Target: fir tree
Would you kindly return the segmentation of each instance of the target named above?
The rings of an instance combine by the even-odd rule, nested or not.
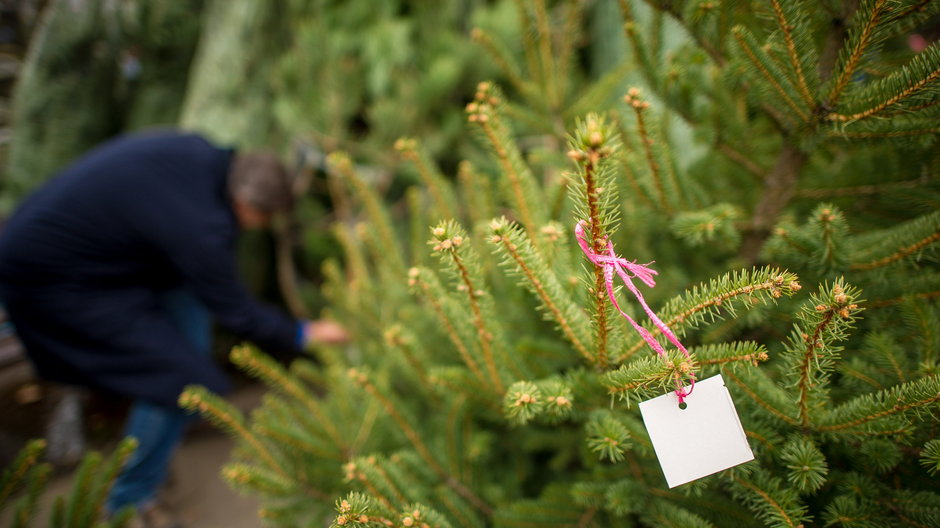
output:
[[[940,234],[935,140],[940,63],[937,44],[913,55],[896,40],[939,11],[937,2],[907,1],[618,2],[639,85],[608,110],[606,94],[624,78],[621,70],[590,83],[575,73],[580,2],[517,1],[522,51],[479,31],[473,36],[506,72],[508,97],[494,83],[481,83],[465,111],[489,157],[463,163],[451,181],[414,138],[398,142],[398,149],[420,174],[422,185],[406,193],[406,225],[344,153],[328,158],[331,181],[357,209],[354,221],[334,227],[346,257],[325,267],[331,310],[357,337],[351,351],[316,350],[318,364],[302,358],[286,369],[255,350],[239,346],[231,358],[272,388],[250,420],[199,388],[189,389],[180,402],[216,420],[239,439],[240,453],[224,473],[229,481],[264,498],[263,519],[275,526],[314,526],[330,515],[334,526],[931,526],[940,523],[935,426],[939,394],[936,249]],[[634,402],[662,394],[690,376],[702,379],[720,372],[728,383],[756,460],[671,490],[667,488]],[[580,251],[573,228],[583,224],[588,252],[602,254],[608,241],[628,260],[653,261],[660,280],[654,291],[640,286],[667,327],[688,346],[688,359],[650,322],[641,328],[667,349],[660,359],[610,301],[603,271]],[[699,155],[678,147],[678,127],[693,129]],[[616,301],[634,320],[641,311],[619,290]]]
[[[17,78],[10,116],[14,130],[4,162],[1,210],[7,215],[16,203],[68,163],[100,143],[121,132],[155,126],[176,125],[180,107],[180,93],[185,90],[188,79],[188,68],[199,33],[203,0],[179,2],[129,0],[120,4],[99,0],[78,3],[67,0],[48,1],[30,43],[29,49]]]

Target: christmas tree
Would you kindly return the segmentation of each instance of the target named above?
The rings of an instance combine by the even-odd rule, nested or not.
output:
[[[351,350],[316,350],[316,361],[298,359],[288,369],[247,346],[232,351],[233,361],[271,386],[263,405],[248,419],[203,389],[190,388],[180,400],[238,436],[240,450],[223,474],[234,486],[264,497],[263,520],[274,526],[319,526],[330,514],[334,526],[928,526],[940,524],[936,474],[940,469],[940,442],[935,437],[940,387],[936,249],[940,234],[937,134],[940,45],[913,50],[903,40],[940,11],[938,3],[912,0],[718,2],[714,1],[598,3],[593,28],[607,27],[616,12],[632,54],[595,79],[578,68],[585,24],[581,2],[516,1],[519,42],[506,42],[481,29],[471,35],[504,71],[506,93],[493,83],[481,83],[465,111],[487,152],[446,175],[417,139],[403,138],[395,147],[421,178],[392,206],[348,155],[335,151],[328,160],[332,185],[360,209],[333,230],[345,257],[325,267],[332,313],[357,336]],[[672,489],[668,488],[636,404],[717,374],[723,374],[756,460]],[[619,104],[606,104],[629,70],[641,76]],[[657,324],[633,298],[636,287],[663,324]],[[617,265],[630,270],[626,282],[614,282]]]

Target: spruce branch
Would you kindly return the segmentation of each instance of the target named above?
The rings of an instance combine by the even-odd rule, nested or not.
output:
[[[770,359],[765,346],[752,341],[738,342],[712,344],[689,348],[691,355],[695,356],[695,365],[700,368],[709,366],[718,365],[723,367],[727,365],[732,367],[742,364],[755,366]]]
[[[89,526],[93,525],[104,514],[105,503],[109,492],[119,474],[138,446],[138,440],[132,437],[128,437],[121,440],[110,457],[106,460],[96,476],[90,494],[84,496],[86,507],[82,521]]]
[[[461,482],[448,473],[432,454],[418,433],[399,411],[398,406],[373,383],[369,379],[366,373],[356,369],[350,369],[347,374],[353,382],[362,387],[370,394],[378,400],[412,444],[419,455],[432,470],[437,473],[444,483],[468,501],[480,511],[486,515],[492,515],[492,508]]]
[[[350,461],[342,466],[346,475],[345,481],[357,481],[367,489],[369,493],[368,497],[373,497],[379,500],[385,509],[391,511],[395,510],[392,500],[388,497],[370,480],[369,476],[363,469],[363,464],[371,466],[375,463],[375,456],[361,457]],[[348,520],[348,516],[344,516],[344,520]]]
[[[853,18],[853,26],[845,43],[845,47],[840,54],[840,59],[837,65],[837,74],[827,97],[828,104],[832,106],[836,104],[845,88],[851,79],[865,51],[871,43],[873,37],[880,22],[881,17],[885,15],[889,2],[885,0],[872,0],[864,2]]]
[[[473,101],[467,105],[468,120],[481,128],[499,162],[510,189],[510,200],[531,237],[538,233],[538,228],[546,218],[543,194],[517,148],[503,125],[500,114],[500,108],[502,104],[502,96],[492,83],[484,82],[479,84]]]
[[[343,224],[335,224],[331,231],[343,250],[346,274],[342,286],[338,286],[340,291],[335,292],[339,294],[341,290],[343,295],[337,295],[337,299],[348,299],[350,293],[355,294],[368,290],[373,286],[369,269],[362,249],[351,229]]]
[[[778,97],[799,117],[801,122],[807,122],[810,117],[805,108],[798,104],[791,96],[789,92],[778,80],[786,77],[781,73],[771,57],[761,49],[753,35],[743,26],[737,26],[732,29],[732,34],[738,46],[750,63],[760,74],[762,79],[776,92]]]
[[[432,384],[456,396],[471,399],[475,403],[492,411],[496,414],[500,414],[500,404],[492,396],[492,389],[485,379],[481,380],[470,376],[466,369],[455,366],[450,367],[437,367],[431,371],[429,379]]]
[[[290,479],[289,474],[264,443],[252,432],[246,427],[242,413],[236,408],[201,386],[190,385],[186,387],[179,397],[179,406],[190,411],[199,413],[237,438],[242,439],[264,463],[270,469],[283,478]]]
[[[744,154],[727,143],[718,143],[715,148],[721,153],[725,155],[728,159],[736,163],[753,175],[758,177],[762,180],[766,177],[768,170],[760,166],[750,157]]]
[[[638,398],[661,393],[671,387],[678,388],[682,386],[682,380],[688,378],[699,366],[694,355],[687,358],[678,350],[670,349],[665,357],[653,356],[642,357],[605,374],[602,382],[607,388],[610,394],[615,395],[629,403],[634,396]]]
[[[327,166],[337,179],[347,181],[364,205],[370,221],[371,228],[376,230],[376,244],[383,248],[383,262],[393,276],[403,276],[405,271],[405,265],[392,229],[393,224],[377,193],[356,171],[349,156],[340,152],[333,152],[327,158]]]
[[[532,16],[530,16],[529,9],[529,3],[525,0],[514,0],[516,5],[521,27],[522,39],[522,48],[525,59],[527,72],[537,86],[545,86],[545,79],[541,78],[542,71],[540,67],[537,39],[538,37],[538,30]],[[544,105],[544,101],[538,101],[537,104]]]
[[[474,253],[469,244],[463,244],[468,238],[466,232],[453,221],[440,223],[432,229],[433,239],[428,243],[433,245],[434,251],[439,253],[441,258],[455,274],[459,283],[458,290],[463,291],[466,295],[472,314],[483,356],[483,361],[486,366],[490,381],[497,393],[502,393],[505,389],[497,367],[493,349],[494,336],[487,322],[494,322],[494,319],[485,317],[481,298],[487,294],[483,289],[483,282]]]
[[[935,439],[927,442],[924,446],[920,456],[920,464],[926,469],[931,476],[940,473],[940,439]]]
[[[409,248],[408,252],[409,262],[414,266],[427,265],[428,255],[424,238],[427,227],[432,222],[431,217],[428,213],[430,209],[427,205],[427,197],[419,186],[410,186],[405,193],[405,201],[410,212],[408,220],[408,230]]]
[[[275,471],[271,471],[240,462],[234,462],[223,467],[221,473],[224,479],[236,489],[255,492],[272,497],[290,497],[298,493],[297,482],[287,476]],[[307,488],[305,491],[312,497],[318,500],[329,500],[330,495],[320,491]]]
[[[796,326],[787,344],[785,356],[796,376],[795,386],[798,396],[799,421],[805,427],[811,426],[810,405],[811,395],[817,394],[828,381],[828,373],[833,369],[835,356],[842,349],[834,344],[845,339],[847,330],[854,323],[855,316],[860,310],[856,303],[859,293],[857,289],[847,285],[840,279],[830,287],[823,286],[818,293],[813,295],[809,301],[801,307],[798,317],[800,321]]]
[[[480,28],[473,28],[471,32],[471,38],[483,47],[516,90],[521,94],[526,95],[532,93],[533,88],[530,83],[523,80],[519,66],[513,60],[510,53],[488,33]]]
[[[625,448],[630,446],[630,434],[628,430],[616,417],[612,412],[604,410],[597,410],[592,413],[585,427],[588,448],[601,459],[616,463],[624,460]]]
[[[764,470],[758,468],[750,478],[739,476],[732,476],[732,493],[754,513],[758,519],[767,524],[792,528],[798,528],[807,518],[807,507],[801,503],[795,491],[783,485],[780,479],[772,477]]]
[[[533,0],[539,47],[539,53],[541,69],[541,76],[546,93],[548,107],[554,110],[560,107],[561,98],[558,84],[560,79],[555,74],[555,58],[552,48],[552,33],[549,23],[545,0]]]
[[[660,528],[717,528],[714,524],[695,514],[683,508],[678,508],[672,502],[659,501],[655,501],[652,508],[645,508],[640,514],[653,526]]]
[[[886,266],[903,259],[920,251],[926,247],[940,240],[940,226],[938,226],[935,232],[931,233],[910,245],[900,248],[892,254],[882,258],[868,262],[851,264],[851,269],[856,270],[869,270]]]
[[[831,410],[822,417],[817,428],[820,432],[842,432],[852,434],[879,432],[878,428],[860,428],[886,418],[924,412],[931,414],[936,412],[936,404],[940,399],[940,375],[932,375],[869,394],[863,394]]]
[[[863,196],[874,195],[904,189],[912,189],[930,184],[930,179],[924,175],[913,179],[894,182],[849,186],[844,186],[829,188],[811,188],[798,190],[797,195],[801,197],[818,199],[823,198],[854,196]]]
[[[713,321],[723,310],[734,317],[738,306],[747,307],[758,302],[767,302],[767,298],[776,299],[784,295],[790,295],[802,289],[795,274],[770,267],[760,269],[744,270],[728,273],[705,284],[700,284],[669,301],[660,312],[661,317],[668,327],[681,337],[688,328],[696,328],[708,319]],[[646,344],[641,338],[629,345],[615,358],[615,362],[621,362],[631,357]],[[662,331],[648,323],[648,328],[653,337],[658,336]]]
[[[616,186],[613,181],[611,156],[619,150],[619,138],[613,125],[595,114],[589,114],[584,120],[579,122],[569,143],[570,149],[566,155],[578,165],[578,177],[575,185],[569,186],[569,193],[574,203],[578,219],[587,222],[590,237],[589,243],[594,254],[606,254],[609,237],[616,231],[618,215]],[[609,362],[609,342],[611,331],[611,303],[607,296],[604,269],[595,265],[592,295],[594,302],[593,320],[596,338],[594,346],[594,363],[601,369],[606,369]]]
[[[52,466],[44,463],[32,467],[26,478],[26,489],[24,495],[15,503],[11,518],[12,528],[25,528],[35,516],[40,494],[44,490],[52,472]],[[72,517],[67,519],[62,515],[58,524],[53,526],[65,526],[69,524],[79,526],[79,519]],[[73,499],[79,492],[79,488],[74,485],[70,495]],[[57,497],[58,505],[64,504],[61,497]],[[60,506],[60,512],[65,510]]]
[[[802,65],[803,61],[798,51],[793,32],[800,32],[800,40],[804,42],[809,41],[809,37],[805,35],[805,21],[800,12],[801,6],[796,2],[791,1],[771,0],[772,7],[778,24],[783,34],[789,60],[795,73],[800,94],[803,98],[806,105],[811,108],[815,105],[815,101],[810,91]],[[785,9],[790,11],[785,14]]]
[[[456,313],[456,308],[450,300],[434,273],[427,268],[410,268],[408,275],[408,283],[413,290],[422,294],[443,326],[446,333],[457,350],[464,363],[482,384],[486,383],[486,378],[473,356],[464,342],[463,332],[458,332],[457,324],[460,318]]]
[[[384,333],[384,339],[386,344],[391,348],[400,351],[403,357],[408,364],[412,373],[417,377],[420,387],[430,387],[430,382],[427,367],[422,359],[419,358],[415,350],[416,339],[406,328],[399,324],[395,324],[387,329]]]
[[[583,38],[580,28],[584,22],[583,12],[586,6],[580,2],[566,2],[566,10],[562,15],[563,25],[560,33],[555,40],[557,41],[556,66],[556,74],[561,81],[562,95],[560,102],[564,102],[570,84],[565,84],[566,80],[570,79],[570,71],[573,64],[572,57],[577,50],[575,45]],[[582,115],[583,113],[573,115]]]
[[[782,449],[779,456],[789,470],[787,480],[796,487],[797,491],[802,494],[807,494],[815,492],[825,484],[828,471],[828,465],[823,454],[812,440],[798,437],[794,437],[787,442]]]
[[[12,494],[14,490],[20,486],[31,469],[36,466],[39,460],[46,448],[46,441],[41,439],[36,439],[28,442],[18,453],[16,457],[13,461],[4,471],[0,479],[0,512],[8,505],[6,501]]]
[[[399,516],[401,526],[406,527],[451,528],[451,525],[440,513],[421,504],[415,503],[404,506]],[[472,526],[476,523],[470,523],[465,519],[464,526]]]
[[[909,64],[903,66],[887,77],[873,83],[855,99],[868,102],[868,108],[850,113],[831,112],[826,118],[832,121],[848,122],[861,120],[898,107],[908,99],[917,96],[918,101],[923,100],[922,109],[936,104],[937,90],[930,90],[940,77],[940,45],[934,45],[913,57]],[[887,98],[883,98],[884,94],[890,94]],[[914,111],[913,107],[907,110]]]
[[[568,296],[565,290],[556,277],[541,259],[523,231],[515,225],[510,224],[506,217],[491,221],[490,226],[492,235],[490,240],[504,256],[504,265],[510,266],[525,279],[525,286],[538,297],[545,312],[546,317],[554,321],[565,337],[586,360],[593,362],[594,358],[587,349],[588,338],[587,334],[588,322],[582,310]]]
[[[791,416],[796,412],[791,413],[787,407],[792,404],[789,394],[786,393],[766,376],[751,375],[745,381],[730,371],[723,371],[722,375],[735,383],[740,390],[752,400],[771,415],[790,425],[798,425],[798,421]],[[762,372],[757,369],[751,372]],[[756,391],[755,387],[760,387]]]
[[[913,119],[909,122],[893,120],[889,121],[875,120],[867,120],[858,122],[857,130],[828,130],[824,133],[829,137],[847,140],[865,140],[894,139],[901,142],[909,142],[908,138],[916,136],[928,136],[940,133],[940,126],[930,126],[936,121],[919,120]]]
[[[643,38],[638,31],[637,22],[634,15],[630,0],[619,0],[619,4],[622,16],[624,20],[624,29],[627,39],[632,45],[633,53],[635,62],[640,65],[640,70],[650,85],[655,86],[659,85],[659,79],[656,73],[658,64],[652,57],[650,52]]]
[[[404,506],[408,501],[402,480],[395,470],[393,466],[385,457],[369,456],[362,461],[356,463],[359,470],[368,475],[367,480],[371,482],[373,486],[380,487],[386,497],[390,497],[394,502],[400,506]],[[409,493],[418,488],[413,482],[409,489]]]
[[[441,173],[439,169],[416,138],[399,138],[395,144],[395,148],[403,158],[412,162],[416,167],[423,184],[430,194],[435,205],[436,220],[458,217],[457,213],[456,200],[452,186]]]
[[[324,429],[337,448],[342,450],[346,444],[333,422],[325,413],[320,402],[310,392],[307,388],[302,386],[298,379],[292,376],[278,363],[252,346],[246,344],[234,347],[230,353],[230,359],[233,363],[262,381],[271,389],[287,395],[294,399],[313,415]]]
[[[543,412],[545,408],[545,400],[539,388],[533,383],[529,381],[517,381],[510,386],[505,395],[503,402],[503,412],[510,422],[519,425],[524,425]]]
[[[649,109],[649,103],[640,99],[640,93],[639,89],[634,87],[630,89],[624,100],[633,109],[637,123],[639,138],[648,167],[649,167],[652,181],[660,207],[669,214],[671,211],[671,206],[667,200],[664,189],[663,180],[660,170],[660,165],[656,160],[652,147],[654,141],[650,136],[646,124],[643,111]]]
[[[565,110],[565,117],[574,120],[595,110],[598,106],[598,102],[605,102],[613,98],[621,88],[625,78],[634,69],[634,65],[630,60],[625,60],[603,75],[599,80],[592,84],[577,97]]]
[[[314,443],[304,431],[300,431],[293,427],[288,427],[281,424],[270,423],[260,424],[257,420],[253,426],[253,430],[264,437],[285,445],[300,452],[306,453],[318,458],[328,460],[333,460],[340,463],[346,459],[341,454],[324,446],[319,446]]]
[[[342,499],[336,501],[334,507],[338,515],[331,521],[330,528],[382,528],[391,527],[396,524],[385,516],[381,515],[372,504],[368,496],[356,492],[352,492]],[[386,504],[386,509],[393,510],[390,506]]]
[[[93,504],[88,500],[92,495],[94,486],[94,478],[103,463],[103,458],[99,452],[93,451],[84,457],[75,475],[75,481],[73,485],[73,491],[67,499],[64,517],[72,525],[78,525],[80,521],[85,515],[87,508]]]
[[[731,204],[722,202],[704,209],[680,212],[672,219],[671,228],[675,234],[694,247],[716,242],[723,243],[731,248],[740,241],[740,232],[736,229],[735,224],[742,214],[739,208]]]
[[[493,217],[495,208],[492,203],[492,195],[488,178],[477,171],[473,164],[467,161],[462,161],[458,166],[457,176],[460,183],[460,196],[465,205],[466,219],[474,226]]]

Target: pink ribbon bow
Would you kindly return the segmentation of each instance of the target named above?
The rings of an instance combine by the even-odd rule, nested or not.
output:
[[[629,321],[633,327],[647,343],[662,358],[666,359],[666,353],[661,344],[643,327],[621,309],[615,295],[614,288],[614,273],[617,273],[642,306],[648,316],[667,339],[679,349],[686,357],[690,357],[688,352],[668,326],[662,321],[648,305],[642,295],[632,281],[631,276],[639,279],[649,287],[655,287],[654,277],[658,272],[644,265],[636,264],[616,255],[612,243],[607,239],[607,254],[595,253],[588,244],[584,229],[585,221],[581,220],[575,225],[575,233],[580,247],[590,261],[596,265],[602,267],[608,296],[619,313]],[[685,398],[691,394],[695,383],[694,373],[689,372],[690,384],[687,389],[683,387],[680,380],[676,380],[676,394],[680,403],[684,402]]]

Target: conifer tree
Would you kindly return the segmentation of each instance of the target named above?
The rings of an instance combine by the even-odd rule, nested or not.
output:
[[[345,153],[329,156],[330,178],[360,210],[355,221],[334,227],[345,258],[325,266],[332,313],[357,337],[351,350],[324,349],[285,368],[249,346],[233,349],[232,360],[272,389],[249,419],[199,387],[187,390],[180,403],[215,420],[239,439],[239,453],[223,474],[233,485],[263,497],[262,519],[275,526],[320,526],[328,516],[334,526],[845,526],[933,526],[940,523],[936,413],[940,408],[937,243],[940,238],[937,133],[940,50],[936,43],[914,54],[897,41],[940,10],[937,2],[904,1],[618,2],[633,67],[642,76],[617,105],[604,106],[627,69],[590,81],[575,72],[580,2],[517,1],[520,47],[475,31],[474,37],[506,72],[508,95],[492,82],[480,83],[465,113],[489,157],[465,162],[447,176],[415,138],[399,140],[397,150],[419,172],[422,183],[405,193],[406,217],[399,217]],[[635,403],[721,372],[737,406],[755,461],[668,490]],[[605,270],[587,257],[606,253],[609,242],[627,261],[646,262],[660,274],[654,290],[636,282],[666,327],[647,322],[625,287],[608,292]],[[681,126],[693,131],[698,154],[676,147]],[[643,332],[666,349],[662,358],[649,349]],[[664,328],[688,346],[688,358],[680,352]],[[638,334],[611,300],[642,327]],[[583,230],[584,251],[575,235],[576,224]]]
[[[16,82],[10,117],[15,130],[4,158],[0,211],[8,215],[15,204],[65,165],[100,143],[119,133],[146,127],[175,125],[180,107],[180,94],[186,87],[189,63],[199,34],[202,0],[183,3],[158,0],[124,2],[52,0],[46,3]]]

